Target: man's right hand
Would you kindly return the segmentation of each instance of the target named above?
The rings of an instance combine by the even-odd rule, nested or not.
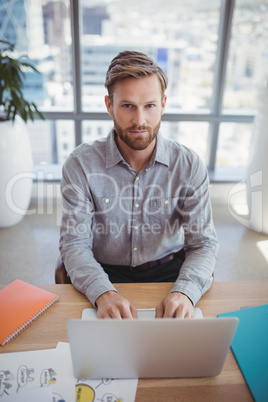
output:
[[[97,318],[115,318],[120,319],[127,318],[131,319],[132,318],[137,318],[137,311],[135,307],[126,299],[121,296],[117,293],[113,291],[109,291],[104,293],[96,299],[97,311]]]

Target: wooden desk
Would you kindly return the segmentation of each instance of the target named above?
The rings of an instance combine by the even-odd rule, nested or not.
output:
[[[231,352],[229,352],[221,374],[215,377],[180,379],[139,379],[136,402],[151,402],[206,401],[241,401],[245,402],[253,400],[241,373]],[[91,306],[85,296],[81,294],[71,285],[40,285],[40,287],[58,294],[61,299],[21,334],[7,345],[0,348],[0,353],[42,349],[55,347],[59,341],[68,342],[66,323],[70,318],[80,318],[83,309]],[[196,305],[202,309],[204,317],[210,317],[222,313],[238,309],[242,306],[255,306],[268,303],[268,281],[263,282],[214,282],[211,288]],[[121,284],[115,285],[121,295],[127,298],[138,308],[146,308],[155,307],[158,303],[171,289],[172,284],[166,283],[158,284]]]

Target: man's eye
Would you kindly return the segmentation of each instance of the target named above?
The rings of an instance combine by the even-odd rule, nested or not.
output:
[[[132,105],[130,104],[123,104],[123,108],[129,109],[129,107],[130,109]]]
[[[156,106],[153,104],[149,104],[145,106],[148,108],[152,108]]]

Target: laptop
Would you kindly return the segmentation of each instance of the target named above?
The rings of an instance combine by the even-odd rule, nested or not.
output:
[[[107,378],[167,378],[215,376],[220,374],[238,324],[238,319],[234,317],[223,318],[165,319],[155,319],[143,317],[142,319],[128,320],[88,319],[68,321],[67,326],[75,378],[90,378],[94,379]]]

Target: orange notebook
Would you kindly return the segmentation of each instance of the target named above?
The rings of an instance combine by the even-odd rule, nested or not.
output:
[[[17,336],[50,307],[60,298],[57,295],[22,281],[18,279],[8,285],[0,291],[0,345],[5,345]]]

